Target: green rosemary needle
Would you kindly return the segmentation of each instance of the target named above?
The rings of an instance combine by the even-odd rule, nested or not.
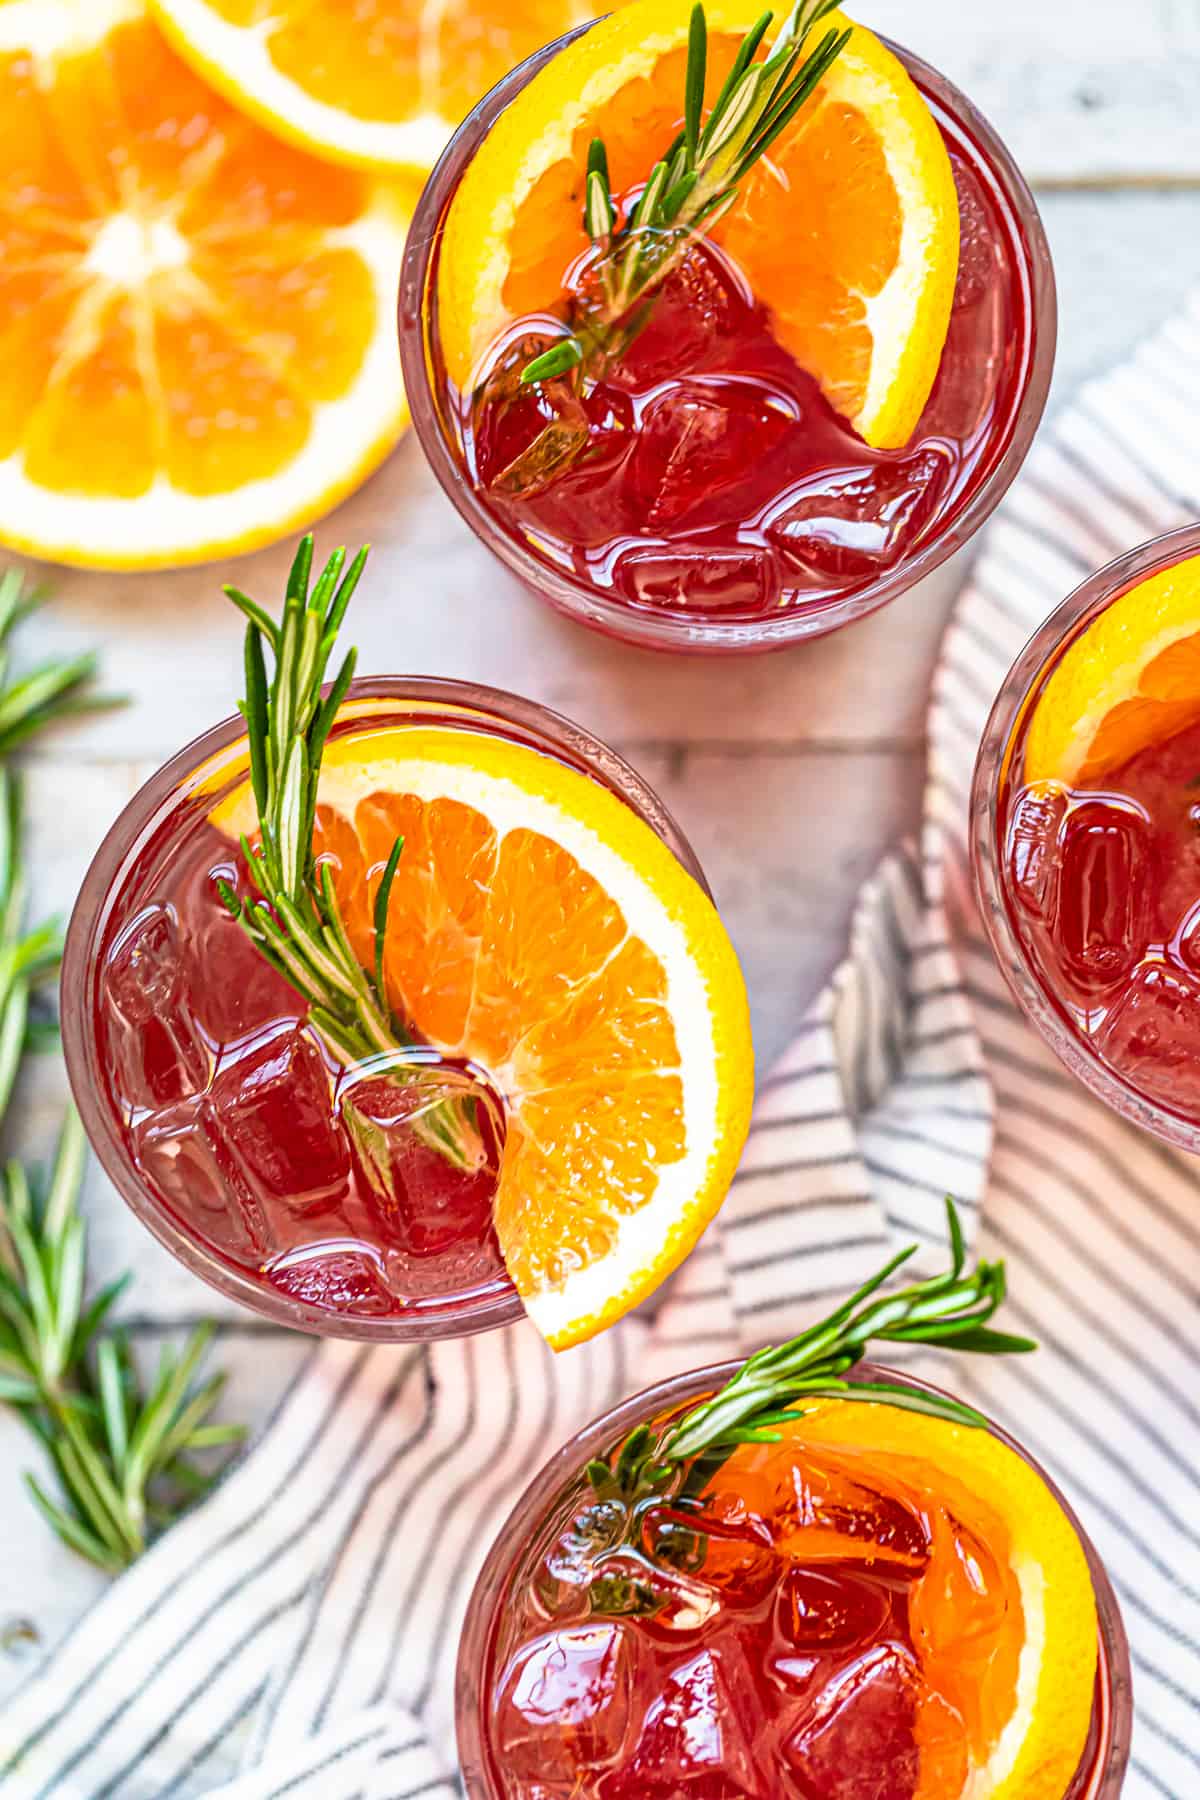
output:
[[[320,770],[327,740],[355,672],[356,650],[349,650],[326,692],[326,672],[348,606],[366,564],[368,549],[362,547],[347,568],[345,549],[335,550],[316,580],[312,580],[313,536],[303,537],[289,573],[281,621],[275,622],[260,604],[230,585],[224,591],[245,616],[245,697],[239,706],[246,723],[252,785],[259,825],[258,844],[243,836],[242,850],[259,899],[245,902],[225,880],[219,883],[220,896],[265,959],[309,1002],[309,1022],[338,1062],[352,1070],[376,1063],[379,1072],[418,1088],[430,1079],[401,1056],[414,1042],[387,1003],[382,956],[391,891],[403,846],[398,838],[385,867],[374,905],[376,951],[373,970],[364,969],[350,944],[328,862],[318,864],[313,847]],[[474,1096],[439,1100],[409,1120],[409,1128],[454,1167],[475,1172],[488,1162]],[[374,1181],[386,1188],[388,1163],[375,1126],[347,1115]],[[268,652],[274,668],[267,677]]]
[[[194,1380],[211,1332],[194,1332],[181,1353],[166,1349],[148,1389],[143,1386],[125,1335],[107,1330],[110,1311],[130,1279],[115,1280],[85,1304],[86,1228],[78,1204],[87,1145],[73,1110],[64,1122],[53,1167],[43,1179],[12,1159],[0,1171],[0,1397],[39,1441],[56,1478],[57,1496],[32,1474],[25,1477],[34,1502],[63,1541],[106,1571],[116,1573],[140,1554],[153,1534],[208,1487],[214,1477],[193,1462],[195,1453],[239,1440],[241,1428],[208,1423],[224,1379]],[[10,770],[0,765],[0,1118],[7,1112],[20,1063],[35,1034],[28,1012],[34,989],[55,977],[61,954],[61,931],[56,922],[25,928],[20,791]],[[11,570],[0,581],[0,756],[57,719],[116,703],[87,691],[95,660],[89,656],[44,664],[8,682],[10,635],[38,604]]]
[[[683,129],[652,171],[628,218],[617,227],[618,208],[610,189],[606,151],[602,140],[594,140],[588,153],[583,222],[596,250],[586,293],[572,308],[569,334],[526,365],[521,378],[526,385],[562,377],[575,369],[597,376],[627,347],[644,323],[652,293],[683,258],[695,238],[711,229],[734,204],[741,181],[795,117],[845,47],[852,31],[831,29],[810,49],[814,28],[835,8],[839,0],[797,0],[766,58],[755,61],[774,15],[765,11],[744,39],[724,82],[705,118],[704,93],[707,70],[707,23],[702,3],[691,14],[684,88]]]
[[[634,1503],[646,1497],[699,1493],[710,1474],[741,1445],[777,1442],[781,1427],[803,1418],[805,1401],[831,1398],[860,1402],[882,1402],[976,1428],[987,1425],[981,1414],[956,1400],[888,1381],[849,1381],[846,1376],[865,1357],[871,1341],[924,1345],[946,1350],[987,1354],[1025,1353],[1037,1348],[1033,1341],[991,1329],[990,1322],[1006,1296],[1005,1264],[983,1261],[968,1271],[965,1242],[954,1201],[946,1199],[952,1253],[950,1268],[941,1275],[885,1295],[880,1291],[917,1250],[915,1244],[896,1256],[825,1319],[791,1341],[754,1353],[716,1394],[659,1431],[646,1423],[633,1430],[609,1460],[595,1460],[587,1471],[597,1495]]]

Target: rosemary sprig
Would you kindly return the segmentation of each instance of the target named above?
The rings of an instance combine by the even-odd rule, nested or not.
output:
[[[804,1417],[803,1401],[827,1398],[864,1402],[879,1401],[977,1428],[987,1425],[981,1414],[960,1402],[887,1381],[847,1381],[846,1376],[865,1357],[871,1341],[926,1345],[948,1350],[987,1354],[1025,1353],[1037,1348],[1032,1340],[993,1330],[989,1323],[1006,1296],[1005,1263],[983,1261],[968,1271],[964,1236],[953,1200],[946,1199],[952,1254],[951,1267],[941,1275],[886,1295],[879,1292],[916,1251],[915,1245],[901,1252],[824,1320],[785,1344],[755,1352],[715,1395],[660,1431],[645,1423],[633,1430],[610,1459],[591,1462],[587,1474],[598,1496],[632,1504],[649,1497],[677,1498],[701,1492],[707,1477],[741,1445],[777,1442],[780,1428]]]
[[[774,15],[765,11],[746,36],[706,119],[703,104],[707,64],[707,24],[702,3],[691,14],[684,88],[683,130],[651,171],[640,197],[621,226],[610,186],[605,146],[599,138],[590,145],[586,172],[584,224],[595,249],[586,296],[573,306],[569,334],[525,366],[521,379],[526,384],[554,380],[581,368],[586,375],[599,375],[628,346],[645,321],[652,293],[680,262],[696,237],[712,229],[734,203],[741,181],[795,117],[843,49],[852,31],[831,29],[810,49],[813,30],[836,6],[839,0],[797,0],[764,61],[755,60]]]
[[[277,624],[260,604],[231,585],[223,590],[245,616],[245,696],[239,707],[246,721],[252,785],[259,823],[258,844],[243,836],[242,850],[259,899],[245,902],[225,880],[218,884],[222,899],[264,957],[309,1003],[309,1021],[337,1061],[351,1070],[377,1062],[380,1074],[396,1073],[397,1056],[414,1042],[389,1006],[383,979],[382,951],[392,887],[402,848],[401,838],[393,845],[375,901],[376,954],[373,970],[364,970],[349,941],[328,862],[318,864],[313,847],[320,770],[328,737],[354,674],[357,652],[351,648],[325,692],[326,671],[342,622],[367,560],[366,546],[346,565],[346,550],[337,549],[312,582],[313,536],[303,537],[290,570],[281,621]],[[441,1100],[411,1118],[410,1129],[454,1167],[472,1172],[485,1166],[488,1155],[479,1126],[475,1098]],[[379,1133],[366,1126],[359,1136],[375,1180],[386,1186],[386,1168],[369,1146]],[[417,1067],[403,1064],[404,1082],[419,1087],[427,1079]],[[268,680],[267,652],[275,665]]]
[[[37,1507],[64,1542],[104,1570],[116,1574],[140,1555],[153,1535],[207,1489],[215,1477],[192,1461],[196,1453],[240,1441],[242,1427],[208,1423],[226,1379],[219,1373],[197,1384],[194,1378],[213,1331],[207,1326],[194,1331],[180,1354],[166,1346],[148,1390],[141,1382],[126,1333],[104,1329],[112,1308],[128,1284],[128,1275],[109,1284],[84,1307],[85,1226],[77,1205],[87,1145],[74,1110],[64,1124],[53,1169],[44,1183],[31,1178],[19,1162],[10,1161],[0,1181],[0,1399],[14,1407],[41,1444],[56,1474],[60,1495],[54,1499],[33,1474],[24,1478]]]
[[[77,1205],[86,1152],[82,1128],[73,1110],[63,1126],[54,1165],[44,1181],[11,1159],[0,1173],[0,1401],[12,1406],[41,1444],[57,1478],[57,1499],[32,1474],[25,1477],[36,1504],[62,1540],[104,1569],[115,1573],[139,1555],[154,1530],[170,1521],[213,1479],[190,1460],[196,1452],[240,1439],[241,1428],[207,1423],[221,1390],[222,1376],[195,1386],[194,1377],[210,1333],[197,1331],[180,1356],[166,1350],[148,1392],[143,1388],[125,1335],[106,1330],[110,1312],[129,1279],[112,1282],[85,1306],[86,1229]],[[24,929],[20,790],[9,769],[0,766],[0,1118],[6,1113],[23,1053],[35,1037],[29,1014],[32,991],[57,973],[62,933],[56,922]],[[42,666],[0,688],[0,753],[66,715],[116,703],[87,692],[94,659],[82,657]],[[10,633],[37,605],[13,570],[0,577],[0,683],[8,675]]]

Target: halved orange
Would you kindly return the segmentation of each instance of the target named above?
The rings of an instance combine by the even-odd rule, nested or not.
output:
[[[1090,1570],[1078,1533],[1037,1470],[993,1434],[878,1402],[828,1400],[806,1403],[803,1420],[783,1430],[778,1445],[739,1448],[710,1483],[719,1507],[748,1510],[770,1521],[776,1547],[803,1567],[850,1560],[895,1575],[905,1588],[919,1774],[914,1800],[1063,1800],[1082,1759],[1092,1717],[1098,1653],[1097,1609]],[[897,1525],[897,1517],[918,1524],[925,1546],[919,1557]]]
[[[606,9],[590,0],[389,0],[152,0],[156,13],[183,57],[234,103],[285,138],[330,159],[375,168],[428,173],[453,130],[473,105],[519,62],[576,25]]]
[[[318,848],[330,855],[351,941],[365,967],[374,963],[373,900],[396,835],[405,842],[390,902],[384,967],[390,1002],[437,1050],[483,1067],[506,1103],[507,1127],[496,1205],[496,1229],[506,1264],[532,1318],[555,1348],[567,1347],[610,1324],[651,1291],[688,1253],[726,1195],[748,1128],[753,1076],[746,993],[735,952],[711,902],[648,825],[600,783],[531,748],[472,731],[396,726],[337,737],[326,750],[319,788]],[[235,836],[255,829],[253,799],[242,785],[212,813],[217,827]]]
[[[151,567],[200,560],[273,540],[331,507],[373,470],[396,441],[407,420],[395,346],[394,303],[407,219],[407,202],[395,187],[316,162],[239,116],[182,65],[136,0],[79,0],[47,7],[38,0],[11,0],[0,9],[0,352],[0,542],[62,562],[113,568]]]
[[[869,444],[889,448],[908,442],[928,398],[946,339],[958,268],[959,212],[950,158],[930,110],[898,60],[870,32],[855,24],[849,42],[812,98],[742,184],[738,201],[714,233],[770,312],[775,333]],[[560,306],[565,273],[588,242],[580,219],[588,142],[604,138],[614,193],[622,194],[644,179],[675,136],[681,118],[691,0],[635,0],[557,55],[519,94],[488,135],[465,174],[447,217],[439,274],[439,325],[448,374],[463,389],[474,383],[489,349],[513,319]],[[759,15],[757,0],[710,0],[707,99],[711,103],[741,40]],[[842,30],[850,21],[834,12],[818,30]]]
[[[1026,743],[1024,775],[1025,782],[1057,781],[1069,786],[1099,778],[1140,752],[1200,720],[1200,556],[1192,556],[1144,580],[1117,598],[1071,644],[1054,669],[1035,706]]]

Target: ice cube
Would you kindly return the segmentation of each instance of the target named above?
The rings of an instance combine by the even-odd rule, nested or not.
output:
[[[1005,853],[1011,890],[1024,911],[1045,922],[1052,921],[1057,903],[1059,863],[1058,836],[1068,803],[1064,792],[1057,784],[1042,783],[1021,791],[1013,806],[1007,823]]]
[[[655,533],[678,525],[693,512],[706,528],[718,523],[740,523],[744,512],[744,485],[756,478],[762,461],[794,424],[794,418],[771,402],[759,383],[730,376],[714,376],[707,379],[682,379],[651,398],[641,411],[639,435],[630,466],[630,477],[642,501],[642,529]]]
[[[642,1519],[647,1550],[658,1567],[672,1567],[693,1579],[691,1609],[695,1614],[711,1609],[712,1613],[757,1609],[783,1576],[786,1567],[770,1544],[746,1522],[731,1522],[707,1513],[699,1517],[674,1513],[667,1509],[653,1509]],[[706,1608],[700,1595],[709,1596]]]
[[[839,1669],[835,1676],[820,1687],[784,1743],[784,1756],[802,1794],[817,1800],[912,1800],[920,1779],[919,1754],[914,1738],[916,1711],[916,1673],[910,1654],[900,1645],[879,1643]]]
[[[288,1023],[251,1040],[221,1063],[211,1086],[211,1114],[225,1147],[240,1169],[250,1190],[268,1209],[281,1203],[298,1212],[324,1207],[347,1192],[350,1170],[349,1147],[333,1108],[331,1079],[321,1052],[305,1030]]]
[[[721,1643],[688,1657],[666,1673],[659,1692],[647,1709],[635,1749],[603,1784],[604,1800],[700,1800],[701,1795],[728,1796],[728,1800],[768,1800],[774,1791],[756,1764],[752,1748],[756,1733],[756,1688],[749,1663],[736,1638],[727,1635]]]
[[[608,1762],[623,1749],[629,1727],[631,1689],[636,1650],[627,1628],[618,1621],[596,1621],[547,1632],[522,1646],[510,1660],[500,1680],[497,1707],[497,1737],[506,1769],[519,1777],[577,1782],[581,1770]]]
[[[1147,1094],[1167,1106],[1192,1112],[1200,1105],[1200,979],[1189,977],[1182,969],[1162,961],[1148,961],[1135,970],[1108,1013],[1094,1041],[1105,1060]]]
[[[1062,965],[1083,996],[1094,996],[1125,980],[1146,951],[1152,884],[1153,850],[1149,823],[1140,808],[1108,798],[1087,799],[1070,808],[1059,837],[1061,863],[1057,929]]]
[[[770,516],[766,535],[777,548],[806,571],[839,582],[867,580],[886,571],[913,547],[914,539],[932,520],[951,477],[950,454],[939,446],[929,446],[912,456],[861,467],[824,471],[797,486]]]
[[[497,1103],[490,1090],[468,1073],[421,1051],[408,1058],[379,1059],[341,1078],[337,1101],[352,1149],[357,1185],[386,1249],[393,1276],[412,1294],[459,1290],[496,1276],[502,1266],[492,1222],[503,1130]],[[449,1130],[467,1166],[457,1167],[439,1146]]]
[[[268,1281],[281,1292],[331,1313],[353,1317],[389,1317],[402,1309],[400,1304],[389,1289],[377,1255],[366,1246],[337,1242],[311,1245],[271,1263],[264,1272]]]
[[[843,1569],[825,1571],[794,1564],[779,1594],[777,1619],[781,1635],[786,1642],[800,1650],[828,1652],[853,1649],[878,1639],[889,1617],[890,1603],[886,1591],[876,1582],[866,1580]]]
[[[194,1097],[148,1115],[133,1130],[133,1153],[141,1173],[179,1218],[215,1248],[240,1261],[258,1261],[272,1247],[268,1220],[226,1147],[206,1097]]]
[[[661,286],[662,305],[652,309],[648,321],[612,373],[611,379],[641,390],[659,381],[673,381],[683,369],[691,373],[701,373],[720,359],[731,339],[744,328],[753,311],[740,291],[737,279],[714,245],[700,243],[693,250]]]
[[[770,550],[752,547],[722,549],[705,547],[702,554],[682,553],[668,546],[622,553],[613,567],[613,583],[637,604],[666,609],[728,615],[735,612],[757,615],[778,597],[780,582],[776,558]]]
[[[188,896],[185,913],[189,923],[189,948],[192,967],[205,973],[191,983],[191,1007],[198,1026],[216,1050],[235,1044],[273,1024],[301,1020],[307,1012],[307,1003],[265,959],[237,921],[231,917],[216,888],[216,877],[222,877],[244,896],[252,890],[237,859],[228,858],[209,867],[202,865],[195,876],[196,893]]]
[[[969,164],[952,157],[952,162],[960,219],[960,245],[954,304],[957,309],[976,305],[997,288],[997,272],[1004,260],[1003,240],[993,225],[978,175]]]
[[[208,1082],[211,1061],[188,1013],[183,957],[175,915],[168,906],[147,906],[124,928],[106,957],[101,989],[107,1015],[109,1054],[120,1099],[133,1109],[162,1107],[200,1092]]]

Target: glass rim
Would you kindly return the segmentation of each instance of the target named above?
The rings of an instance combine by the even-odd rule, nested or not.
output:
[[[87,870],[67,928],[60,981],[61,1035],[68,1080],[91,1148],[118,1194],[161,1244],[194,1275],[259,1316],[317,1336],[388,1343],[464,1337],[508,1325],[525,1316],[522,1302],[510,1284],[444,1306],[380,1319],[342,1316],[275,1289],[228,1263],[179,1223],[139,1176],[109,1103],[93,1023],[98,952],[123,868],[174,799],[203,765],[245,736],[245,721],[235,713],[192,740],[148,778],[109,826]],[[700,864],[685,834],[649,784],[603,740],[542,704],[492,687],[448,678],[368,675],[351,682],[345,699],[411,702],[463,712],[467,728],[517,727],[545,754],[556,754],[612,790],[659,836],[706,895],[712,896]]]
[[[458,1754],[467,1800],[506,1800],[489,1777],[480,1700],[493,1623],[509,1579],[529,1537],[567,1484],[581,1473],[589,1458],[649,1416],[716,1388],[740,1368],[744,1359],[736,1358],[655,1382],[591,1421],[556,1451],[531,1479],[498,1530],[471,1593],[461,1633],[456,1670],[455,1712]],[[1017,1439],[985,1414],[987,1431],[1018,1454],[1041,1478],[1062,1509],[1087,1558],[1096,1601],[1098,1625],[1099,1738],[1084,1789],[1072,1800],[1118,1800],[1129,1760],[1133,1713],[1130,1653],[1122,1615],[1107,1571],[1069,1501],[1039,1462]],[[865,1360],[849,1373],[848,1380],[883,1379],[946,1398],[948,1391],[903,1371]]]
[[[550,59],[599,20],[578,26],[527,58],[475,105],[447,144],[421,194],[406,243],[399,289],[399,343],[406,392],[417,437],[440,486],[471,531],[529,590],[564,614],[642,647],[692,652],[776,649],[817,637],[878,610],[940,566],[982,526],[1007,491],[1027,455],[1043,416],[1053,371],[1057,339],[1057,294],[1049,245],[1034,196],[1003,140],[970,99],[929,64],[889,39],[882,39],[909,72],[966,129],[1017,224],[1026,253],[1020,260],[1030,338],[1024,382],[1004,450],[983,483],[943,531],[910,558],[853,593],[758,620],[737,622],[644,611],[607,598],[591,583],[539,560],[524,544],[501,529],[461,469],[446,436],[430,380],[424,300],[431,261],[440,242],[444,209],[480,143],[513,97]]]
[[[1116,1112],[1177,1148],[1200,1154],[1200,1124],[1146,1095],[1104,1061],[1071,1022],[1033,965],[1013,923],[1002,878],[999,807],[1009,744],[1059,652],[1091,616],[1099,616],[1115,599],[1142,580],[1200,551],[1200,523],[1174,529],[1124,552],[1082,581],[1032,633],[1013,663],[990,710],[974,768],[969,807],[969,845],[975,893],[984,928],[1001,971],[1019,1007],[1061,1062],[1094,1094]]]

